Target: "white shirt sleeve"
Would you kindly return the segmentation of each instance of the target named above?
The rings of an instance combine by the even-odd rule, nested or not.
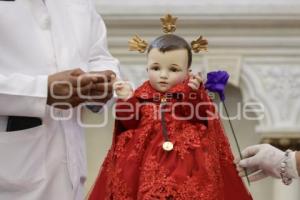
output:
[[[48,76],[30,76],[22,74],[12,74],[7,77],[1,74],[0,75],[0,115],[5,116],[22,116],[43,117],[45,113],[47,97],[48,87]]]
[[[89,56],[89,71],[96,71],[111,70],[115,72],[118,78],[119,76],[120,78],[119,61],[110,54],[107,47],[106,27],[104,22],[100,15],[96,12],[95,8],[93,6],[92,13],[92,25],[91,42],[91,46]]]
[[[92,33],[90,54],[89,65],[89,71],[98,71],[111,70],[115,72],[117,77],[120,79],[121,77],[119,66],[119,61],[110,54],[108,50],[107,43],[107,33],[105,24],[102,18],[96,11],[93,4],[92,13],[92,21],[93,19],[92,28]],[[89,108],[92,112],[99,113],[103,112],[102,111],[102,107],[90,105]],[[113,98],[107,102],[105,106],[110,107],[112,103],[113,105],[114,99],[114,98]]]

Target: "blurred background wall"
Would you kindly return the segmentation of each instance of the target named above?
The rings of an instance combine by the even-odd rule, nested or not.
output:
[[[111,53],[120,60],[123,75],[137,86],[146,79],[145,72],[146,56],[138,53],[128,51],[127,42],[134,34],[138,34],[149,42],[162,33],[159,18],[169,12],[178,17],[176,33],[190,41],[201,35],[209,40],[209,52],[195,55],[192,68],[194,72],[200,71],[204,73],[213,70],[221,69],[226,70],[231,74],[230,85],[226,90],[226,101],[241,148],[263,142],[270,143],[284,149],[288,147],[299,148],[300,140],[300,32],[300,0],[200,0],[153,0],[149,1],[143,0],[97,0],[97,9],[106,23],[108,31],[108,43]],[[87,111],[83,114],[86,124],[99,126],[86,129],[89,174],[86,188],[88,192],[97,174],[100,166],[111,143],[113,124],[112,109],[107,109],[102,115],[94,114]],[[280,181],[268,178],[260,182],[251,184],[249,188],[255,200],[300,200],[300,185],[297,180],[289,187],[283,186]],[[231,142],[233,151],[238,155],[226,118],[224,124]]]

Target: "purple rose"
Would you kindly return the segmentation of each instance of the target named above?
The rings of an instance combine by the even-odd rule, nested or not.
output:
[[[225,99],[224,90],[229,78],[229,74],[225,71],[216,71],[214,72],[209,72],[207,75],[207,80],[205,84],[205,88],[210,91],[213,92],[215,92],[219,94],[221,100],[224,101]]]

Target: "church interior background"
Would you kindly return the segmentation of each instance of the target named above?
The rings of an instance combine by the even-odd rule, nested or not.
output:
[[[176,33],[190,41],[199,35],[203,35],[209,42],[208,52],[193,56],[193,72],[206,72],[219,69],[228,71],[231,75],[230,84],[226,90],[226,102],[241,148],[258,143],[269,143],[284,149],[289,148],[300,149],[300,27],[300,0],[200,0],[153,0],[149,1],[141,0],[97,0],[97,9],[102,16],[107,26],[108,44],[110,52],[120,60],[122,75],[137,86],[145,80],[146,55],[128,51],[128,41],[135,33],[150,41],[161,33],[159,18],[167,13],[177,16],[178,20]],[[113,127],[113,119],[111,108],[103,112],[101,116],[85,111],[84,120],[87,126],[86,131],[89,172],[86,189],[87,193],[97,175],[100,166],[110,145]],[[255,200],[300,200],[300,182],[295,180],[291,186],[285,186],[278,180],[269,178],[252,184],[249,188]],[[227,120],[223,120],[227,133],[236,156],[238,155]]]

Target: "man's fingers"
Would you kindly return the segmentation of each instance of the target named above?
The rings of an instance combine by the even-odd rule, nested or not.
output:
[[[70,76],[68,80],[68,81],[72,86],[73,87],[80,87],[90,84],[92,81],[93,83],[93,81],[92,77],[87,76],[83,75],[79,76]]]
[[[71,76],[79,76],[85,73],[84,71],[79,68],[73,70],[69,70],[71,73],[70,72]]]
[[[238,169],[237,167],[237,170],[239,174],[239,176],[243,177],[247,175],[249,176],[250,175],[259,171],[260,171],[260,169],[256,167],[254,168],[247,168],[247,169],[239,167]]]
[[[252,169],[254,170],[259,168],[259,164],[255,155],[260,151],[261,147],[261,145],[254,145],[249,147],[248,147],[242,151],[242,157],[245,159],[243,159],[238,162],[238,166],[242,168],[246,168],[247,170]]]
[[[249,176],[248,176],[250,181],[253,182],[258,181],[267,177],[269,176],[265,173],[263,172],[265,171],[260,171],[256,173]]]
[[[111,81],[111,82],[115,82],[113,81],[117,80],[116,74],[114,73],[110,75]]]
[[[241,152],[242,156],[242,158],[246,158],[251,157],[255,155],[259,152],[260,148],[260,145],[252,145],[254,146],[250,146],[246,148]]]
[[[88,74],[93,77],[93,82],[96,83],[100,83],[109,82],[111,81],[111,77],[110,77],[103,73],[94,73],[96,72],[92,73],[92,72]]]
[[[85,74],[83,74],[79,76],[70,76],[68,82],[70,82],[70,84],[74,87],[82,87],[88,85],[93,82],[94,82],[95,77]]]
[[[113,84],[111,83],[97,83],[99,84],[94,84],[93,86],[93,90],[104,92],[108,92],[112,91],[113,87]]]
[[[99,75],[96,74],[86,73],[80,69],[76,69],[75,71],[71,73],[70,81],[73,87],[85,86],[86,85],[90,84],[91,82],[95,82],[94,83],[98,82]],[[103,76],[103,80],[104,78],[106,83],[108,79],[106,76]]]
[[[255,157],[249,157],[251,158],[246,158],[242,160],[239,162],[239,166],[243,168],[251,168],[258,167],[258,164]]]
[[[96,89],[92,89],[89,94],[90,98],[100,100],[104,100],[102,99],[109,98],[109,99],[113,96],[113,92],[112,90],[108,90],[104,88],[106,87],[100,87]]]
[[[73,79],[76,78],[76,82],[77,81],[75,85],[72,86],[77,87],[82,87],[94,82],[95,77],[92,76],[88,74],[85,74],[81,75],[77,77],[72,77]]]
[[[75,95],[81,97],[81,95],[85,95],[84,96],[90,95],[89,94],[93,86],[93,84],[91,81],[90,83],[84,86],[78,87],[74,89],[75,92],[73,94],[74,97]]]
[[[69,101],[69,103],[73,106],[71,107],[76,107],[77,106],[81,103],[85,102],[86,100],[79,97],[79,96],[76,96],[72,97]]]
[[[111,79],[112,77],[116,77],[116,74],[111,70],[106,70],[105,69],[104,74]]]
[[[61,101],[53,102],[58,104],[55,104],[56,109],[57,108],[64,109],[69,109],[77,106],[81,103],[85,101],[77,96],[75,96],[69,99],[65,99],[64,101],[59,100]]]
[[[237,166],[238,164],[239,163],[241,159],[239,157],[235,157],[234,162]]]
[[[97,78],[97,82],[100,83],[115,81],[113,80],[116,78],[116,74],[112,71],[110,70],[107,70],[103,71],[94,71],[89,73]]]

